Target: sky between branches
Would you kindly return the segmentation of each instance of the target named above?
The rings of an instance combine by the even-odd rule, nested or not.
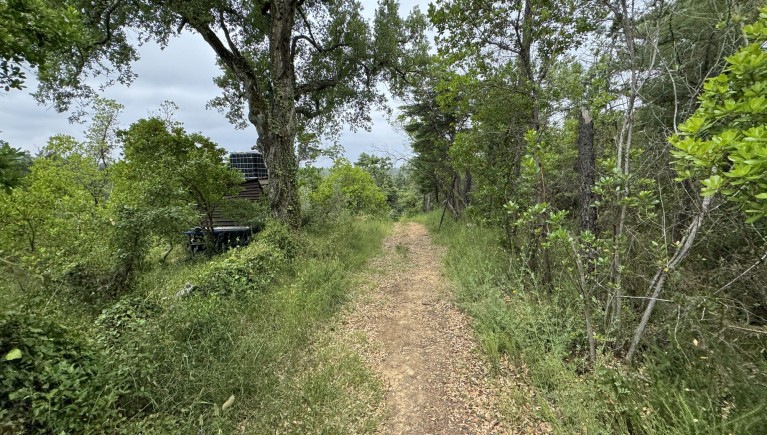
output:
[[[212,49],[205,44],[199,36],[185,31],[163,50],[153,42],[140,47],[141,58],[133,67],[138,76],[130,87],[114,86],[106,89],[101,96],[113,99],[124,105],[125,109],[120,117],[120,126],[124,128],[139,119],[151,116],[165,100],[173,101],[179,108],[176,115],[188,131],[201,133],[229,151],[248,151],[256,141],[255,127],[239,130],[229,123],[222,113],[204,108],[207,102],[220,93],[212,79],[220,74]],[[38,105],[31,95],[36,87],[33,71],[28,73],[27,89],[0,94],[0,139],[7,141],[14,147],[29,151],[34,155],[43,147],[50,136],[57,134],[68,134],[82,140],[85,125],[68,123],[68,113],[58,113],[51,107]],[[345,128],[338,141],[345,149],[346,157],[354,161],[361,152],[377,154],[389,153],[398,159],[410,154],[409,140],[401,128],[391,124],[383,112],[375,110],[371,114],[373,120],[370,132],[360,128],[355,132]],[[400,0],[400,14],[405,15],[417,5],[425,13],[429,0]],[[377,0],[362,0],[365,16],[372,19]],[[391,106],[396,109],[400,102],[391,101]],[[321,165],[329,164],[320,160]]]

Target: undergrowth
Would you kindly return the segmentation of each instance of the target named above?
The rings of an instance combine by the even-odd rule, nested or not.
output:
[[[20,295],[18,286],[4,281],[0,297],[4,303],[1,322],[0,358],[18,349],[22,357],[2,362],[0,431],[22,432],[135,433],[207,433],[243,431],[249,433],[316,433],[364,433],[372,431],[378,422],[366,412],[380,400],[380,386],[357,356],[342,348],[317,349],[311,345],[322,325],[330,322],[346,299],[354,274],[379,248],[391,225],[387,221],[356,219],[333,225],[309,228],[298,235],[279,227],[268,228],[252,244],[206,260],[187,260],[180,256],[143,274],[134,293],[105,305],[98,315],[87,309],[63,312],[70,304],[47,292],[41,284],[31,292],[36,297]],[[185,287],[193,289],[181,296],[178,292]]]
[[[503,354],[517,365],[526,367],[535,395],[513,394],[507,398],[506,417],[512,422],[519,418],[519,409],[530,409],[537,419],[551,424],[556,433],[705,434],[767,434],[767,421],[764,417],[766,365],[763,356],[755,360],[716,349],[687,356],[676,346],[649,348],[641,366],[634,368],[624,366],[608,353],[600,352],[595,369],[588,370],[586,358],[586,342],[579,295],[572,283],[560,278],[552,293],[539,289],[523,265],[517,263],[500,248],[500,234],[465,221],[445,220],[439,229],[439,212],[416,218],[426,224],[437,242],[446,246],[445,271],[453,283],[456,303],[473,318],[477,338],[491,363],[497,366]]]

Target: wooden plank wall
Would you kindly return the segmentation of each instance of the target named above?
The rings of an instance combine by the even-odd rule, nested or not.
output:
[[[264,195],[264,190],[262,185],[267,180],[251,179],[253,180],[248,180],[242,183],[242,190],[235,196],[230,198],[245,199],[252,201],[256,201]],[[213,219],[214,227],[231,226],[239,226],[238,223],[221,214],[220,210],[216,209],[213,214]]]

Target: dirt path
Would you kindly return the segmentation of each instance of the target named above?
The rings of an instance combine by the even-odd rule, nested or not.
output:
[[[450,303],[446,279],[440,274],[441,249],[434,245],[423,225],[416,223],[397,223],[393,234],[384,241],[384,253],[372,262],[369,287],[362,290],[356,303],[343,321],[345,337],[358,337],[352,345],[374,369],[386,386],[385,420],[380,432],[387,434],[480,434],[505,432],[499,419],[494,390],[488,383],[487,366],[478,356],[469,321]]]

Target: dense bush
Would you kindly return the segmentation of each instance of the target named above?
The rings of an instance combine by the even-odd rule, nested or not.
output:
[[[212,259],[207,265],[203,266],[195,283],[203,293],[208,294],[232,295],[250,291],[261,291],[277,277],[286,263],[285,254],[276,247],[259,242],[255,242],[241,248],[235,248],[220,257]]]
[[[284,255],[287,260],[292,260],[300,254],[299,239],[299,235],[293,231],[286,225],[276,221],[272,221],[267,225],[265,229],[258,234],[257,240],[262,243],[279,249]]]
[[[347,212],[353,215],[386,215],[389,211],[389,207],[386,201],[386,196],[376,184],[372,176],[364,170],[353,166],[345,161],[339,161],[330,171],[329,175],[321,182],[317,189],[309,195],[315,207],[315,212],[327,217],[334,217],[340,213]]]
[[[16,312],[5,312],[0,315],[0,354],[4,357],[0,364],[0,431],[15,433],[103,433],[121,422],[122,418],[116,406],[116,401],[122,392],[120,382],[112,377],[104,358],[93,346],[75,332],[35,315]]]
[[[324,349],[320,356],[311,345],[317,333],[344,302],[351,282],[348,271],[360,267],[378,248],[389,225],[376,221],[352,222],[341,228],[314,228],[302,237],[311,249],[302,252],[291,267],[279,245],[298,253],[296,235],[276,226],[260,240],[211,259],[166,264],[141,279],[135,292],[109,305],[88,323],[92,310],[54,316],[78,324],[79,334],[34,315],[5,316],[0,324],[0,358],[18,347],[23,358],[2,362],[2,428],[12,432],[123,433],[235,432],[239,424],[250,432],[263,433],[289,422],[305,433],[320,428],[343,433],[360,433],[374,429],[374,419],[365,415],[371,403],[380,400],[380,392],[368,369],[357,357],[340,349]],[[196,276],[205,278],[203,290],[182,298],[174,297],[179,285]],[[221,405],[233,394],[236,398],[232,409],[222,414]],[[45,395],[55,388],[64,388],[50,402]],[[2,292],[16,291],[10,287],[1,287]],[[19,391],[23,398],[9,394]],[[2,301],[19,299],[9,296]]]

